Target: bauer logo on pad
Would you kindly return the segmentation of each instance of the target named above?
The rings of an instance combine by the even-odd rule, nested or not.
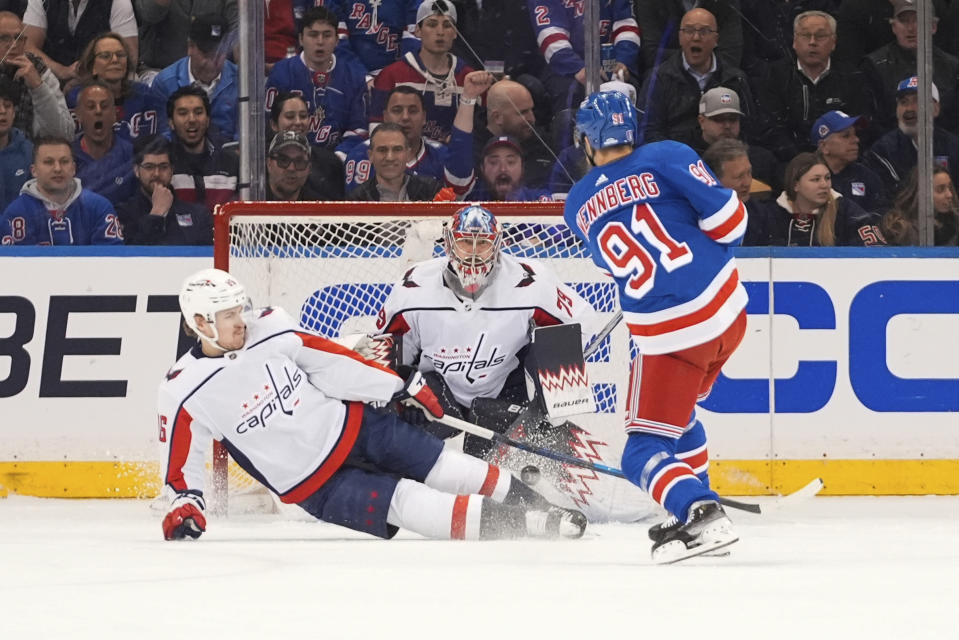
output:
[[[575,323],[535,328],[533,338],[526,360],[526,368],[546,413],[552,418],[595,412],[596,408],[583,357],[580,325]]]

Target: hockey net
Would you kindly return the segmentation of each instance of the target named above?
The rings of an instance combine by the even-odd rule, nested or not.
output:
[[[376,316],[392,287],[414,263],[442,255],[442,227],[464,203],[317,203],[233,202],[219,208],[215,220],[215,267],[230,271],[244,283],[255,307],[279,305],[295,317],[303,328],[332,340],[349,334],[374,332]],[[503,252],[545,262],[609,321],[618,308],[614,283],[590,262],[584,247],[562,220],[562,203],[489,203],[489,207],[499,219],[504,235]],[[622,405],[624,401],[628,342],[624,327],[619,326],[586,361],[598,413],[573,418],[594,436],[592,443],[584,443],[584,455],[592,457],[591,449],[604,444],[608,449],[604,462],[617,465],[622,441]],[[256,484],[237,467],[228,461],[224,450],[217,446],[214,457],[214,499],[222,504],[223,481],[227,478],[232,511],[234,497]]]

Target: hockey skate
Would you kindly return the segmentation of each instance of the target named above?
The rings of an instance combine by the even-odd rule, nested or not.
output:
[[[707,554],[715,555],[717,551],[735,543],[738,539],[731,522],[720,505],[714,501],[702,501],[693,504],[690,509],[688,520],[680,525],[677,519],[674,523],[669,520],[650,528],[649,535],[654,541],[651,553],[653,561],[658,564],[670,564],[692,557]]]
[[[664,540],[667,536],[672,535],[682,524],[676,516],[670,514],[668,518],[662,522],[651,526],[648,530],[648,536],[651,541],[658,543]],[[726,557],[730,555],[728,548],[717,548],[712,551],[708,551],[700,554],[709,557]]]
[[[551,507],[546,511],[526,511],[527,534],[535,537],[576,539],[581,538],[584,534],[587,523],[585,515],[578,511],[559,507]]]

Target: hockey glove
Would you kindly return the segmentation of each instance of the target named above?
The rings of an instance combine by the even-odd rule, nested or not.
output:
[[[430,388],[420,372],[413,369],[406,379],[404,387],[393,396],[392,400],[421,409],[429,420],[438,419],[445,415],[443,408],[435,394]]]
[[[205,508],[205,502],[201,494],[192,492],[180,493],[172,502],[169,511],[164,518],[162,525],[165,540],[178,540],[187,537],[194,539],[198,538],[206,529],[206,521],[203,512]]]

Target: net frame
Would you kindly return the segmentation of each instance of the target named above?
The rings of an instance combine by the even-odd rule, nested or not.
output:
[[[465,206],[467,202],[232,202],[218,207],[214,216],[214,266],[222,270],[240,269],[244,258],[238,254],[241,250],[234,231],[247,225],[308,225],[315,224],[374,225],[382,224],[411,225],[403,229],[417,228],[416,222],[435,224],[448,221],[454,212]],[[547,242],[540,241],[540,253],[544,247],[553,252],[558,246],[563,254],[559,259],[580,261],[574,273],[557,273],[564,281],[579,280],[579,271],[590,282],[603,282],[606,291],[600,312],[611,318],[618,307],[612,281],[592,265],[582,244],[563,223],[563,202],[531,202],[527,203],[480,203],[495,213],[503,226],[506,244],[510,243],[509,229],[527,228],[547,224],[564,229],[561,241],[546,233]],[[597,363],[608,363],[604,378],[615,380],[604,393],[611,394],[605,403],[608,415],[602,419],[604,436],[613,436],[610,425],[621,435],[621,416],[625,393],[626,367],[622,353],[628,350],[624,327],[620,327],[604,340],[604,344],[588,361],[591,378],[597,370]],[[213,457],[212,507],[221,514],[227,510],[227,494],[236,475],[230,465],[226,447],[214,441]],[[265,298],[239,270],[235,275],[247,286],[256,307],[277,303],[294,315],[289,299],[278,301],[268,292]],[[277,255],[277,245],[255,259],[276,260],[304,257],[331,260],[339,256],[329,254],[325,255]],[[421,252],[415,256],[397,257],[399,263],[410,263],[429,258]],[[384,278],[391,284],[400,279],[395,270]],[[397,238],[403,237],[401,255],[412,242],[401,234]],[[535,250],[530,258],[544,260]],[[435,240],[442,244],[441,233],[435,233]],[[598,420],[587,421],[595,430]],[[595,306],[596,301],[584,295]]]

